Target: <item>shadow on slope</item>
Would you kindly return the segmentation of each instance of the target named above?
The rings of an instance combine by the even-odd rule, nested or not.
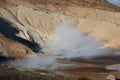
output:
[[[29,41],[20,37],[19,37],[15,35],[19,33],[19,31],[15,28],[8,22],[1,18],[0,19],[0,33],[13,40],[19,42],[24,45],[28,47],[33,50],[33,51],[37,53],[41,51],[41,49],[39,45],[35,42],[33,41]],[[11,44],[10,46],[12,46]]]

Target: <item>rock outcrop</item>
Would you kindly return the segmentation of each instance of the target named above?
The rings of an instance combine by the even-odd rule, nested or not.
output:
[[[25,46],[19,43],[7,38],[4,36],[0,34],[0,55],[1,57],[12,58],[23,58],[28,57],[32,55],[35,55],[32,50]]]

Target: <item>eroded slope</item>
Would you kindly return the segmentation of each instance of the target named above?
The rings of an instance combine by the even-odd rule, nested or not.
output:
[[[40,1],[26,0],[27,1],[21,0],[12,0],[11,2],[7,0],[2,0],[4,1],[0,3],[4,3],[6,4],[1,4],[0,13],[1,18],[8,20],[19,32],[16,35],[22,38],[27,40],[36,42],[37,43],[43,48],[46,46],[46,42],[48,41],[51,36],[51,34],[57,25],[58,25],[64,22],[69,22],[69,25],[72,26],[77,27],[75,26],[80,26],[81,30],[85,33],[90,33],[94,34],[97,38],[99,40],[107,41],[109,43],[104,46],[106,47],[111,47],[118,48],[120,47],[119,43],[120,31],[120,21],[119,23],[120,17],[119,8],[116,7],[107,3],[103,0],[98,1],[94,0],[91,1],[87,0],[82,1],[82,0],[77,1],[79,0],[72,1],[74,0],[66,1],[68,0],[60,1],[44,1],[38,0]]]

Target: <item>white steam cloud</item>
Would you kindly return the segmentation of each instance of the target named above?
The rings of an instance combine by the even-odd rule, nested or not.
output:
[[[55,56],[51,56],[39,55],[34,55],[28,58],[20,60],[22,59],[20,59],[13,61],[9,61],[9,63],[13,66],[19,68],[17,69],[26,70],[40,69],[43,70],[51,70],[55,69],[55,68],[57,65],[56,60],[55,62],[56,57]]]
[[[79,27],[74,28],[70,27],[70,25],[66,23],[64,23],[60,25],[56,28],[51,36],[50,40],[48,40],[47,48],[51,51],[48,53],[51,55],[42,55],[38,54],[37,56],[32,56],[32,57],[21,60],[10,61],[9,63],[14,66],[19,68],[30,69],[41,69],[50,70],[56,68],[58,64],[56,61],[56,58],[62,58],[67,57],[65,58],[80,57],[88,58],[90,57],[100,55],[105,55],[105,53],[108,53],[107,50],[101,49],[102,45],[103,44],[97,41],[96,40],[96,39],[92,37],[92,33],[91,35],[86,35],[82,33],[81,32]],[[57,54],[62,54],[60,55]]]
[[[48,43],[49,48],[52,52],[52,54],[58,54],[62,53],[64,57],[78,57],[80,56],[87,57],[99,55],[103,55],[102,53],[106,52],[108,50],[101,49],[102,45],[103,44],[97,41],[96,40],[92,35],[93,34],[86,35],[82,33],[81,32],[79,27],[74,28],[70,27],[71,26],[66,23],[62,23],[64,24],[59,25],[55,30],[53,33],[53,34],[49,42]]]

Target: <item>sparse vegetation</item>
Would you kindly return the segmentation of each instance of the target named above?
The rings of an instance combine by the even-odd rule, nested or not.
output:
[[[20,71],[5,65],[3,65],[1,66],[0,64],[0,80],[70,80],[63,77],[59,76],[55,74],[50,73],[52,74],[50,75],[48,75],[47,71],[45,76],[45,73],[44,75],[40,74],[42,72],[37,73],[39,72],[25,71]]]

